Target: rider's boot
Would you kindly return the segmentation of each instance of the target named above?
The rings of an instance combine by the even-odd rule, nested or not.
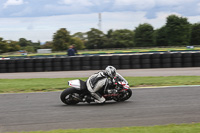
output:
[[[94,101],[98,103],[105,103],[106,99],[98,93],[91,93],[91,95],[95,98]]]

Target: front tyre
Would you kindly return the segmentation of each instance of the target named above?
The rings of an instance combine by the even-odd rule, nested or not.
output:
[[[69,88],[65,90],[61,93],[60,98],[62,102],[68,105],[74,105],[78,103],[79,103],[80,100],[77,98],[76,99],[76,95],[79,95],[77,90],[74,88]]]
[[[124,101],[125,101],[129,99],[132,95],[132,90],[131,89],[127,89],[124,95],[126,96],[121,100]]]
[[[119,96],[116,97],[112,100],[116,100],[114,101],[120,102],[128,100],[132,95],[132,90],[130,89],[125,89],[127,90],[123,90],[121,91]]]

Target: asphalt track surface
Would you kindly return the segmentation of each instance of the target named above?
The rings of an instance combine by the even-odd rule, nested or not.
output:
[[[200,76],[200,67],[192,67],[188,68],[166,68],[148,69],[120,69],[116,71],[121,74],[123,76]],[[79,77],[88,77],[93,74],[99,71],[100,70],[88,70],[86,71],[64,71],[46,72],[33,72],[15,73],[0,73],[0,79],[19,79],[36,78],[60,78]]]
[[[82,103],[74,106],[67,106],[62,103],[59,98],[61,92],[36,93],[14,94],[0,94],[0,132],[25,131],[50,130],[57,129],[66,129],[89,128],[119,127],[132,126],[160,125],[174,123],[185,123],[200,122],[200,86],[189,86],[185,87],[171,87],[153,88],[133,89],[133,96],[128,101],[120,103],[111,102],[111,101],[103,105],[93,104],[86,104]],[[118,70],[119,73],[124,76],[200,76],[200,67],[195,68],[178,68],[156,69],[140,69]],[[96,72],[96,71],[73,71],[51,72],[25,73],[1,73],[0,78],[16,79],[17,78],[56,78],[79,77],[87,77]]]
[[[56,129],[66,129],[89,128],[123,127],[126,126],[136,126],[159,125],[174,123],[185,123],[200,122],[200,86],[193,86],[189,87],[173,87],[157,88],[153,88],[133,89],[133,96],[127,101],[118,103],[114,102],[108,102],[102,105],[96,104],[86,104],[82,103],[77,105],[71,106],[65,105],[60,101],[59,97],[61,92],[35,93],[17,94],[0,94],[0,132],[21,131],[51,130]]]

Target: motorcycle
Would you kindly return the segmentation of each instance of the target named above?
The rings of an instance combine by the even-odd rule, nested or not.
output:
[[[71,86],[71,87],[66,89],[61,93],[60,98],[62,102],[68,105],[74,105],[79,103],[80,102],[85,102],[89,103],[94,102],[94,98],[91,95],[87,88],[86,83],[86,82],[79,79],[75,79],[77,80],[72,80],[68,81],[69,86]],[[120,81],[116,76],[113,84],[113,82],[112,82],[105,87],[105,89],[103,89],[100,91],[98,92],[107,100],[105,101],[113,100],[117,102],[125,101],[129,99],[132,95],[132,91],[129,86],[128,83],[129,82]]]

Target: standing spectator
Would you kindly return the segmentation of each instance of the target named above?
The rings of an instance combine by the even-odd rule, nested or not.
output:
[[[76,55],[78,53],[76,47],[75,49],[75,44],[73,44],[72,46],[72,50],[73,48]]]
[[[75,50],[74,50],[72,45],[71,44],[68,50],[67,49],[68,56],[75,56]]]

